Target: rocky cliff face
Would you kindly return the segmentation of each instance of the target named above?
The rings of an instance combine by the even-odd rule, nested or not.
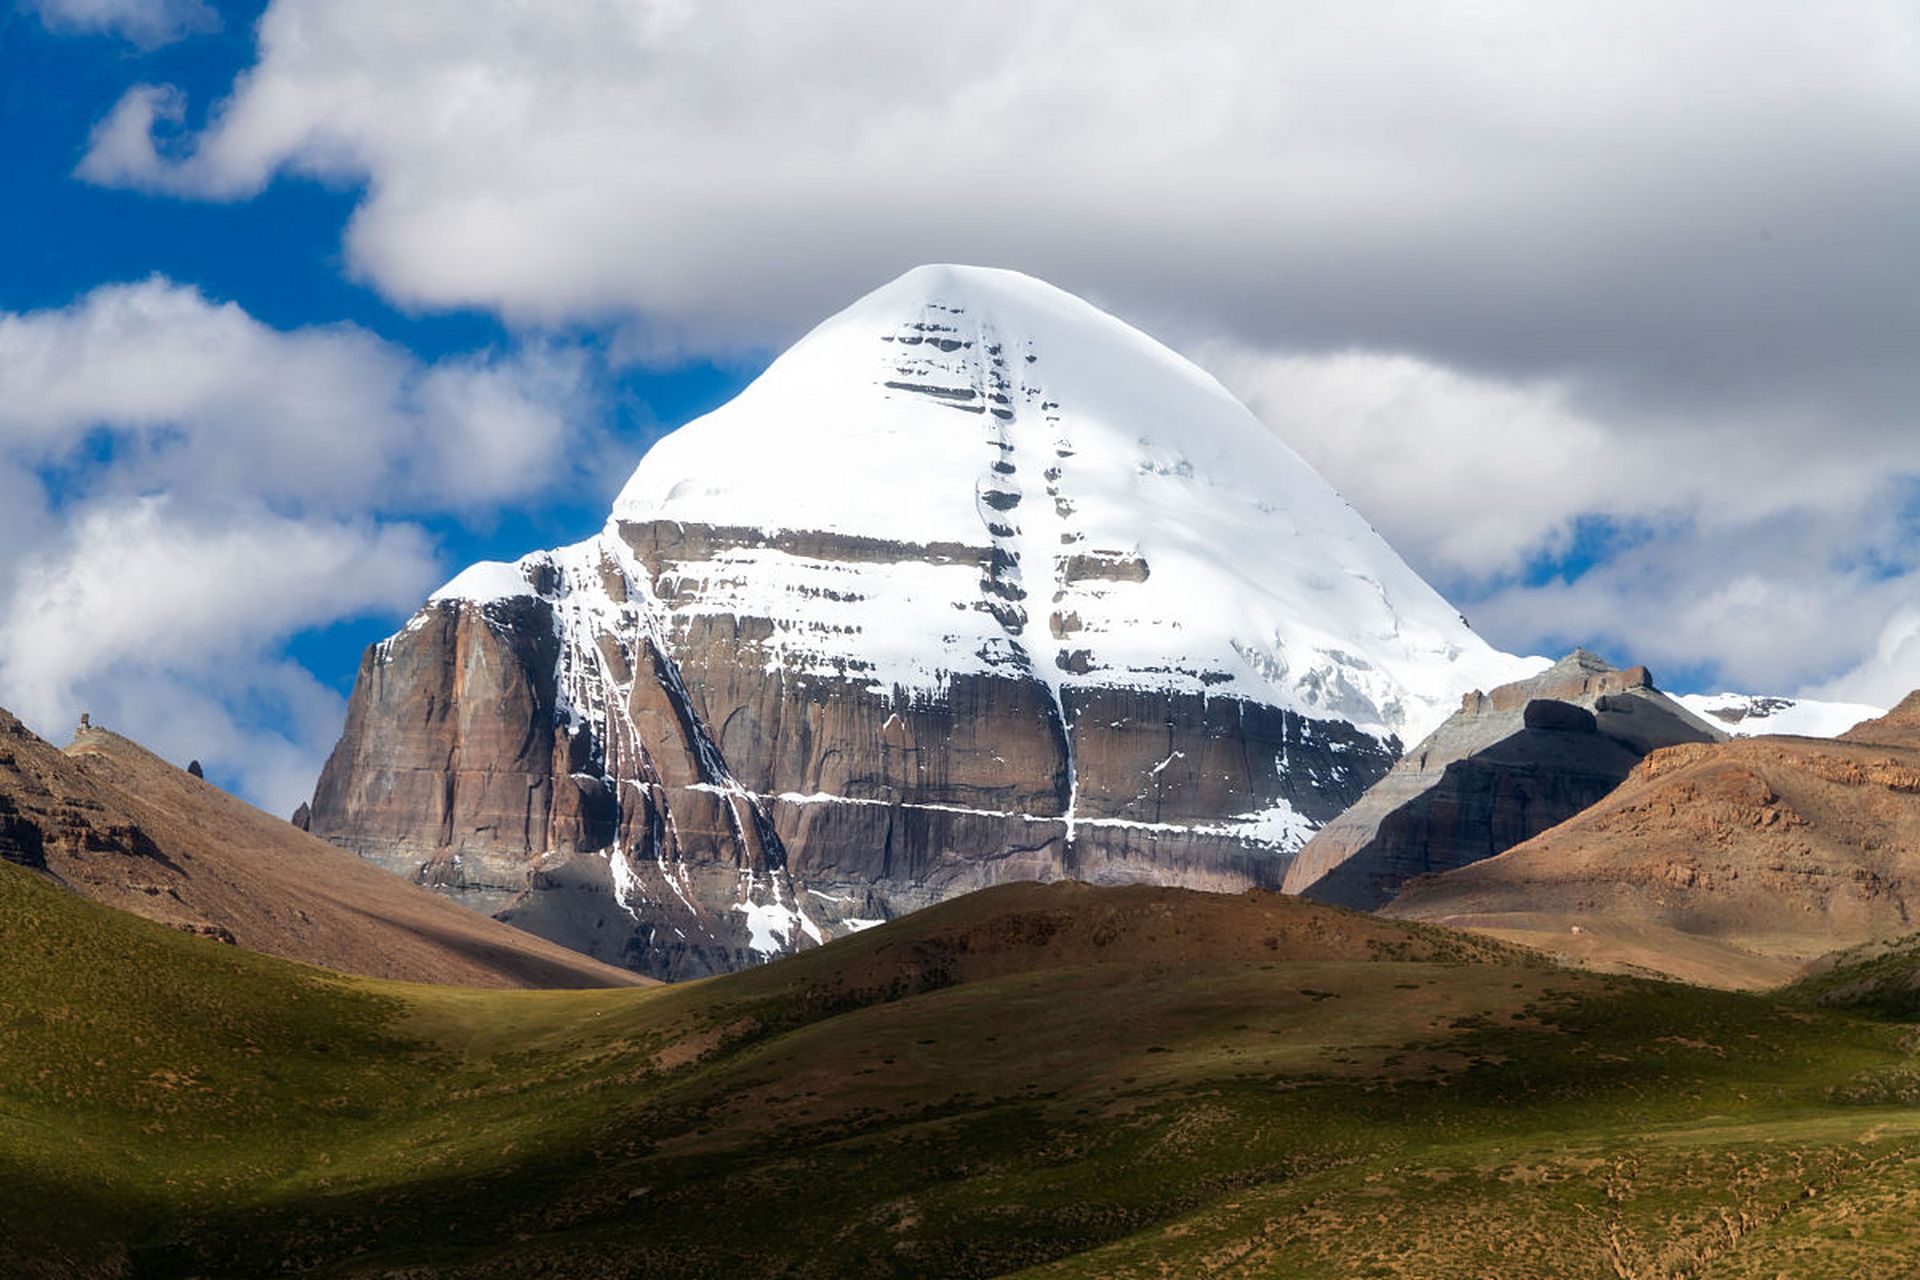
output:
[[[1278,886],[1306,836],[1351,803],[1468,690],[1505,683],[1531,666],[1492,651],[1311,471],[1200,370],[1087,304],[1012,272],[924,267],[820,326],[731,404],[665,438],[648,454],[595,539],[461,574],[364,660],[345,730],[311,805],[311,830],[531,930],[648,973],[681,978],[741,966],[988,883],[1065,877],[1231,889]]]
[[[1571,817],[1610,794],[1649,751],[1666,745],[1724,740],[1724,735],[1654,688],[1645,667],[1618,670],[1593,654],[1577,650],[1538,675],[1482,693],[1468,693],[1458,711],[1395,765],[1356,805],[1319,830],[1291,864],[1285,888],[1308,898],[1371,911],[1391,901],[1403,882],[1495,856]]]

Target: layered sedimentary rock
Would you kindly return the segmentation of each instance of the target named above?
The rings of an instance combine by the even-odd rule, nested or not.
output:
[[[1279,886],[1299,845],[1385,772],[1404,741],[1424,735],[1467,690],[1501,684],[1539,665],[1494,652],[1318,477],[1201,370],[1087,304],[1013,272],[923,267],[820,326],[729,405],[665,438],[646,455],[601,534],[578,545],[464,572],[364,660],[344,733],[310,806],[312,831],[525,927],[651,974],[687,976],[736,967],[995,881],[1068,877],[1230,889]]]
[[[1656,689],[1644,666],[1618,670],[1589,652],[1577,650],[1538,675],[1464,698],[1460,709],[1395,765],[1357,804],[1320,829],[1293,860],[1285,889],[1313,899],[1365,910],[1380,908],[1412,877],[1451,870],[1499,854],[1584,810],[1611,792],[1649,751],[1666,745],[1723,740],[1726,736]]]

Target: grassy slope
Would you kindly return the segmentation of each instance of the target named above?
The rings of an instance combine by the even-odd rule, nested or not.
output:
[[[1797,997],[1826,1007],[1839,1008],[1895,1021],[1920,1021],[1920,932],[1893,939],[1865,944],[1835,953],[1812,966],[1790,988]]]
[[[1485,943],[1273,898],[1009,885],[760,970],[676,988],[554,993],[462,991],[346,979],[197,940],[70,898],[12,867],[0,867],[0,1273],[256,1276],[294,1267],[332,1275],[618,1276],[1249,1275],[1900,1275],[1918,1238],[1920,1133],[1906,1027],[1801,1003],[1557,970]]]

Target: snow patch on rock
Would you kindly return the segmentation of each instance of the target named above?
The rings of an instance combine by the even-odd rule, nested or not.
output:
[[[1885,709],[1867,705],[1725,692],[1717,694],[1689,694],[1673,695],[1686,709],[1732,736],[1745,737],[1773,734],[1834,738],[1863,721],[1885,715]]]

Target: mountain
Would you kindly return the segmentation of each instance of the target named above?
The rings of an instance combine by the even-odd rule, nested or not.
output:
[[[0,861],[23,865],[79,895],[202,937],[370,977],[488,987],[574,987],[632,985],[634,976],[448,903],[252,807],[103,728],[84,726],[64,753],[37,737],[13,716],[0,710]]]
[[[579,992],[494,992],[369,982],[211,943],[84,901],[13,865],[0,867],[0,1274],[32,1280],[178,1276],[610,1280],[1222,1276],[1910,1276],[1920,1147],[1912,1028],[1778,994],[1746,995],[1558,969],[1486,939],[1345,912],[1272,893],[1204,894],[1157,887],[1011,884],[978,892],[774,964],[696,984]]]
[[[1886,709],[1860,704],[1732,693],[1676,695],[1676,700],[1692,712],[1735,737],[1775,734],[1811,737],[1836,737],[1863,721],[1883,715]]]
[[[1777,736],[1673,747],[1651,753],[1613,794],[1572,819],[1492,859],[1408,884],[1384,912],[1390,916],[1472,928],[1586,961],[1627,965],[1695,980],[1756,987],[1779,982],[1824,953],[1911,932],[1913,911],[1920,910],[1920,696],[1912,696],[1886,716],[1860,724],[1834,740]]]
[[[1202,370],[1090,304],[1012,271],[935,265],[910,271],[816,328],[729,404],[665,437],[644,456],[599,535],[571,547],[468,568],[364,658],[341,738],[311,802],[310,829],[374,861],[588,953],[669,978],[734,969],[992,882],[1063,877],[1228,889],[1280,885],[1293,852],[1473,690],[1516,679],[1538,664],[1496,653],[1309,467]]]
[[[1836,736],[1844,742],[1867,744],[1881,744],[1898,748],[1909,748],[1920,746],[1920,691],[1911,693],[1893,708],[1873,718],[1863,720]]]
[[[1578,649],[1543,672],[1485,693],[1469,693],[1458,711],[1408,753],[1356,803],[1313,835],[1289,868],[1285,891],[1365,911],[1387,904],[1405,880],[1494,856],[1578,813],[1611,792],[1650,750],[1680,743],[1724,740],[1724,735],[1657,690],[1644,666],[1621,671],[1590,652]]]

